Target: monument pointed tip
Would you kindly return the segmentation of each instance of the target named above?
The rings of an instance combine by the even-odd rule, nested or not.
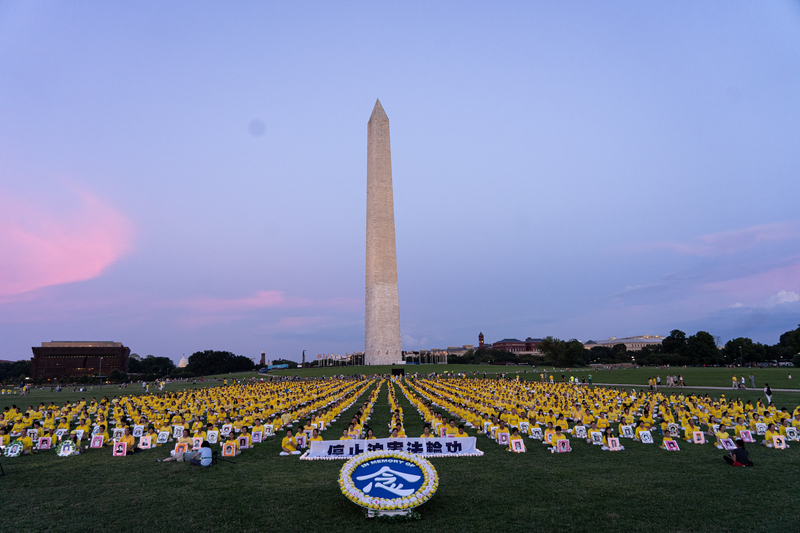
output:
[[[370,121],[375,118],[384,118],[388,119],[388,118],[381,104],[379,99],[376,99],[376,102],[370,117]]]

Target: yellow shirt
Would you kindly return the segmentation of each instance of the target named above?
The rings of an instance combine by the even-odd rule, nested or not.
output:
[[[288,436],[283,438],[281,444],[282,448],[284,448],[290,451],[296,451],[296,441],[294,437],[288,437]]]

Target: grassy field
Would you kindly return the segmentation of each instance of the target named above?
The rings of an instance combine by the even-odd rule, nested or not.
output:
[[[751,445],[755,469],[729,468],[713,446],[683,446],[679,453],[667,453],[651,445],[626,442],[626,451],[616,453],[603,452],[596,447],[574,440],[572,454],[550,454],[538,441],[526,440],[529,450],[526,454],[510,454],[484,436],[478,436],[478,447],[486,453],[483,457],[433,459],[440,476],[440,487],[433,499],[418,509],[424,519],[418,522],[391,524],[366,519],[359,508],[340,495],[336,479],[342,463],[330,461],[300,461],[295,457],[278,457],[279,441],[275,437],[238,457],[235,464],[222,463],[206,469],[179,463],[157,463],[154,459],[168,456],[164,448],[115,459],[108,448],[76,457],[59,459],[52,451],[33,456],[2,460],[7,476],[0,476],[4,530],[23,528],[34,531],[143,531],[168,529],[176,531],[251,531],[273,529],[284,531],[534,531],[745,531],[792,530],[796,524],[796,509],[800,501],[800,444],[782,452]],[[28,397],[0,397],[0,408],[11,403],[25,406],[54,398],[60,402],[98,395],[96,388],[91,394],[35,392]],[[378,436],[387,436],[390,414],[385,383],[370,422]],[[396,393],[405,411],[405,425],[408,435],[419,435],[423,422],[397,387]],[[329,439],[341,433],[345,419],[369,396],[367,392],[324,436]],[[105,386],[103,394],[139,393],[140,386],[122,390]],[[697,384],[713,385],[700,378],[719,369],[687,369],[697,372]],[[784,393],[793,408],[800,400],[800,394]],[[442,370],[449,367],[421,366],[415,368]],[[755,399],[757,392],[749,392],[740,396]],[[728,391],[709,390],[713,397]],[[185,388],[187,384],[174,384],[169,389]]]

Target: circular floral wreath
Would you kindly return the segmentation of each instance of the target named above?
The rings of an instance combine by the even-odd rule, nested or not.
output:
[[[19,456],[23,448],[23,444],[21,439],[16,439],[7,446],[4,451],[4,456],[10,458]],[[18,444],[20,446],[14,446]]]
[[[58,444],[56,448],[56,452],[58,456],[65,457],[73,455],[77,448],[77,447],[71,440],[65,439]],[[67,443],[69,443],[69,448],[67,448]]]
[[[339,484],[342,492],[348,499],[363,507],[378,510],[391,510],[410,509],[420,505],[432,497],[438,487],[438,475],[432,464],[427,459],[401,451],[376,451],[361,454],[347,461],[340,471]],[[366,462],[380,458],[394,458],[404,460],[412,463],[419,467],[423,473],[424,479],[423,483],[417,492],[407,497],[393,499],[375,498],[370,496],[359,489],[353,484],[350,476],[357,467]]]

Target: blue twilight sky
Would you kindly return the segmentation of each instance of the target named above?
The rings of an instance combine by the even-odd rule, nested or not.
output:
[[[0,360],[29,358],[31,346],[50,340],[117,340],[139,353],[179,358],[201,349],[224,349],[255,358],[264,349],[269,359],[363,350],[366,175],[366,124],[377,97],[391,120],[400,304],[404,350],[475,343],[481,330],[489,340],[550,336],[584,340],[704,329],[725,340],[743,335],[771,344],[800,322],[800,11],[799,2],[552,2],[484,3],[58,2],[0,1]]]

